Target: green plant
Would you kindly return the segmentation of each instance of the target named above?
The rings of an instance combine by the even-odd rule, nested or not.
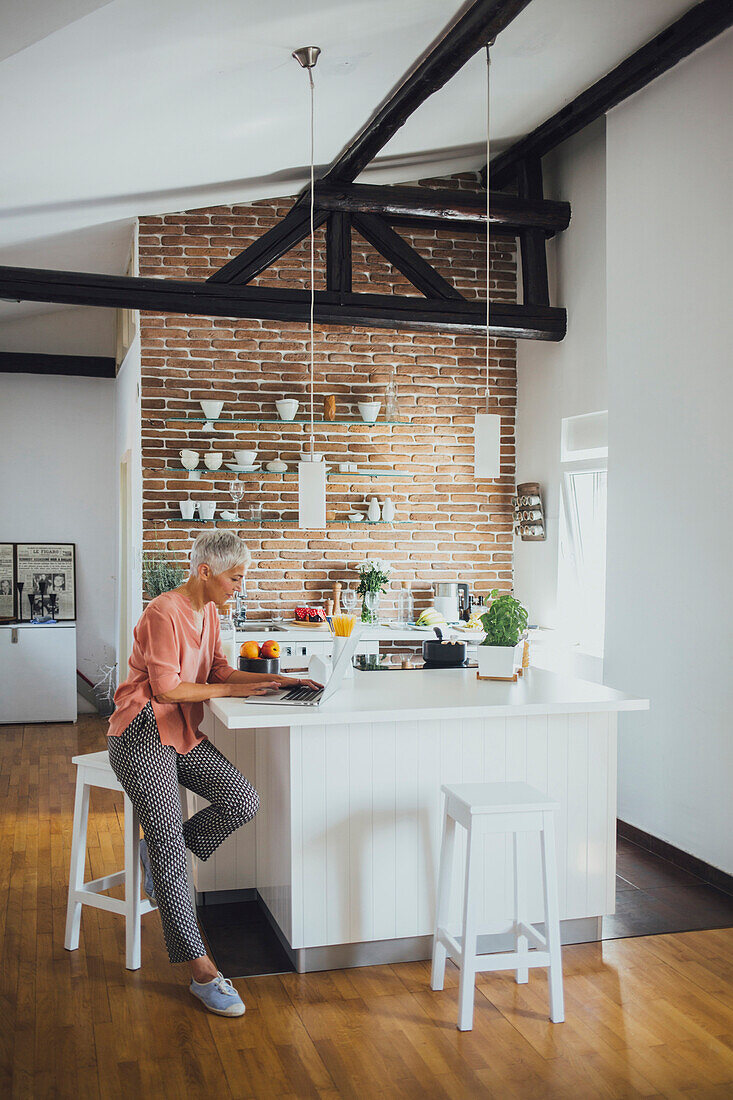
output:
[[[499,589],[494,589],[490,594],[493,601],[488,611],[481,616],[481,620],[486,636],[480,645],[493,646],[514,646],[518,643],[520,635],[526,628],[528,620],[528,613],[522,604],[508,593],[499,595]]]
[[[144,553],[143,558],[143,580],[145,589],[149,599],[153,599],[162,593],[178,587],[185,580],[186,572],[183,568],[170,559],[164,550],[157,550],[153,553]]]

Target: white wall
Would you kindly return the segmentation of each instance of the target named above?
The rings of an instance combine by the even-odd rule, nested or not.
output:
[[[116,485],[114,473],[114,380],[0,373],[0,541],[76,542],[77,594],[77,667],[93,681],[99,679],[98,667],[115,661],[116,509]]]
[[[620,721],[619,817],[731,873],[733,869],[733,760],[731,658],[733,510],[729,501],[732,479],[730,414],[733,403],[732,325],[733,237],[731,230],[732,160],[733,34],[730,30],[611,112],[607,122],[608,360],[609,368],[609,493],[605,682],[651,698],[651,712]]]
[[[118,372],[115,389],[115,441],[114,448],[118,495],[118,509],[116,529],[116,542],[118,553],[115,632],[118,643],[118,683],[125,679],[132,640],[131,632],[142,613],[142,469],[141,453],[140,341],[137,335]],[[122,544],[122,502],[119,498],[119,472],[122,461],[127,460],[129,483],[129,497],[132,503],[128,520],[128,535],[125,555]],[[122,621],[126,638],[120,638],[120,625]],[[123,575],[126,561],[128,575]]]
[[[545,159],[548,196],[571,201],[571,227],[548,248],[553,302],[568,307],[568,337],[561,344],[519,343],[518,479],[542,482],[549,510],[547,544],[516,544],[515,589],[541,625],[555,625],[560,418],[609,407],[608,540],[604,682],[651,698],[651,711],[619,717],[619,817],[733,874],[733,680],[731,676],[733,510],[727,504],[733,472],[729,423],[733,397],[731,300],[733,242],[731,238],[733,57],[733,32],[728,31],[610,113],[604,126],[589,127]]]
[[[605,120],[601,119],[548,155],[543,164],[546,196],[571,202],[571,221],[567,230],[548,242],[547,251],[552,303],[564,306],[568,312],[568,336],[558,344],[530,341],[518,341],[517,482],[540,481],[546,513],[547,537],[544,543],[523,542],[515,538],[515,593],[529,609],[531,621],[549,629],[557,628],[558,531],[561,475],[560,460],[561,419],[607,408],[606,340],[605,233]]]
[[[39,306],[35,304],[25,304],[27,311],[20,315],[7,317],[2,303],[0,303],[0,351],[32,352],[40,354],[115,355],[115,310],[97,307],[49,306],[44,312],[38,313]],[[15,310],[22,310],[24,306],[16,306]]]

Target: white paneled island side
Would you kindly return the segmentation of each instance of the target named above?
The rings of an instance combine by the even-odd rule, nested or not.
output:
[[[560,914],[566,943],[598,938],[601,918],[615,909],[616,779],[616,712],[648,709],[648,701],[599,685],[532,668],[517,683],[479,682],[473,669],[358,672],[321,708],[250,705],[234,698],[208,702],[202,729],[260,791],[258,817],[227,840],[207,863],[195,862],[196,888],[206,903],[256,893],[298,971],[426,958],[430,955],[442,814],[441,783],[475,781],[524,781],[546,791],[560,803],[557,832]],[[504,924],[511,914],[513,890],[510,838],[486,837],[482,868],[485,924]],[[539,852],[529,838],[526,854],[531,920],[542,922]],[[453,926],[459,927],[462,851],[459,847],[454,888]],[[502,949],[502,940],[487,936],[482,949]],[[190,813],[205,804],[189,794]]]

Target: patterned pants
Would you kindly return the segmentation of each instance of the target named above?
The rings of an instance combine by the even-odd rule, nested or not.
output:
[[[178,754],[174,747],[162,745],[152,706],[149,702],[121,735],[107,737],[111,767],[139,815],[149,853],[153,882],[169,958],[172,963],[194,960],[206,954],[188,889],[186,847],[201,860],[206,860],[231,833],[254,817],[259,807],[259,795],[244,777],[211,742],[205,739],[186,754]],[[183,823],[179,795],[179,784],[212,803]]]

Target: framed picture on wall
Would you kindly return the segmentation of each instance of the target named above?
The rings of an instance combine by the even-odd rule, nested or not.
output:
[[[15,548],[15,560],[16,580],[23,583],[23,590],[17,617],[25,622],[38,613],[52,613],[56,620],[74,620],[76,616],[76,588],[75,543],[36,543],[30,544],[16,543]],[[31,614],[31,597],[33,597],[33,614]],[[45,597],[42,605],[41,596]]]
[[[14,621],[15,617],[15,566],[14,543],[0,543],[0,622]]]

